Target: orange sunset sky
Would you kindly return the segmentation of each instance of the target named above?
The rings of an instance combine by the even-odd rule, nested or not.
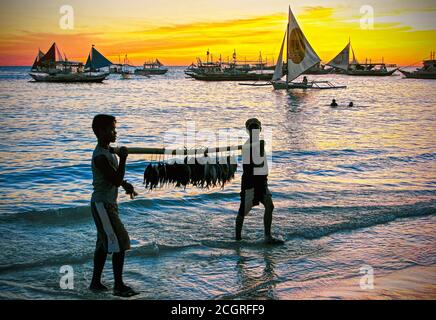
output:
[[[45,52],[54,40],[71,61],[85,61],[92,44],[115,64],[127,53],[131,64],[141,65],[146,59],[159,58],[165,65],[188,65],[198,57],[204,59],[208,48],[216,60],[221,53],[224,60],[236,49],[239,59],[257,59],[260,51],[269,61],[277,57],[287,20],[287,11],[290,4],[304,33],[315,50],[324,62],[328,61],[346,45],[349,35],[358,59],[372,58],[372,62],[384,58],[386,62],[404,65],[418,63],[436,49],[436,1],[407,1],[397,0],[375,1],[361,0],[301,1],[265,0],[211,1],[189,0],[125,0],[121,1],[103,0],[85,1],[71,0],[67,1],[47,0],[32,1],[26,0],[2,1],[0,15],[0,65],[31,65],[39,48]],[[74,29],[63,30],[59,23],[62,16],[59,9],[67,3],[74,9]],[[370,5],[374,10],[374,29],[362,29],[360,23],[363,14],[359,11],[363,5]]]

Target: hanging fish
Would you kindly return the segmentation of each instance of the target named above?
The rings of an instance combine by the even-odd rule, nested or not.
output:
[[[166,170],[166,165],[162,163],[159,163],[158,165],[159,179],[159,183],[161,187],[163,186],[166,181],[167,177]]]
[[[152,164],[150,162],[147,167],[145,169],[144,173],[144,177],[143,184],[145,184],[145,188],[147,188],[149,187],[151,172],[152,168]]]
[[[211,184],[214,188],[216,186],[217,180],[217,171],[216,166],[215,164],[211,164],[210,167]]]
[[[214,186],[219,185],[221,184],[222,180],[222,168],[220,164],[218,163],[214,165],[216,170],[216,181],[214,185]]]
[[[194,186],[198,186],[198,183],[200,179],[199,171],[197,169],[198,166],[195,158],[189,158],[188,160],[189,164],[188,165],[190,169],[190,179],[189,183],[193,185]]]
[[[150,184],[150,188],[151,190],[157,188],[159,181],[159,175],[158,166],[153,164],[151,172]]]
[[[183,163],[179,164],[176,164],[177,176],[177,182],[176,187],[178,187],[183,186],[185,189],[190,180],[191,175],[191,171],[189,166],[187,163],[187,157],[185,157]]]
[[[210,167],[211,167],[209,163],[207,161],[204,165],[203,171],[204,181],[204,186],[205,188],[209,188],[210,187],[212,178],[211,177]]]
[[[187,156],[182,161],[171,163],[161,163],[155,164],[149,163],[144,170],[144,178],[143,183],[145,187],[151,190],[161,187],[168,184],[172,184],[176,187],[182,187],[186,188],[189,184],[198,188],[208,188],[217,186],[224,188],[225,184],[233,179],[237,168],[236,157],[227,156],[216,158],[216,163],[210,163],[211,158],[206,155],[200,158],[194,157],[188,158]]]
[[[222,173],[221,184],[221,188],[224,189],[224,185],[230,180],[229,177],[229,165],[226,163],[222,164],[221,165]]]

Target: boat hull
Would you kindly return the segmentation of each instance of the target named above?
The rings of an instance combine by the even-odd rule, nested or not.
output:
[[[40,73],[36,73],[32,72],[28,74],[37,82],[50,82],[69,83],[88,82],[86,83],[92,82],[97,83],[101,82],[106,79],[109,75],[109,73],[69,73],[65,74],[61,73],[56,74]]]
[[[352,70],[354,71],[349,70],[346,74],[352,76],[390,76],[398,69],[393,69],[395,70],[387,71],[376,71],[372,70],[368,71],[362,70]]]
[[[146,76],[151,75],[162,75],[167,73],[168,71],[168,69],[150,70],[140,70],[136,69],[134,73],[137,75],[142,75]]]
[[[328,70],[323,69],[315,70],[309,70],[311,69],[307,70],[302,74],[309,75],[320,75],[327,74],[331,73],[331,69],[326,69]]]
[[[121,73],[121,78],[124,79],[131,79],[132,74],[128,73]]]
[[[400,70],[399,70],[406,78],[423,79],[436,79],[436,73],[432,72],[411,72]]]
[[[282,81],[278,81],[276,82],[272,82],[272,84],[275,90],[280,90],[299,89],[307,89],[313,87],[310,85],[306,85],[302,83],[289,83]]]
[[[295,82],[275,81],[272,84],[275,90],[281,90],[302,89],[315,89],[319,90],[328,89],[343,89],[347,87],[345,86],[336,86],[331,83],[328,81],[316,81],[307,83],[307,84]]]
[[[270,81],[274,75],[272,73],[262,74],[251,73],[245,74],[203,74],[189,73],[188,76],[197,80],[206,81]]]

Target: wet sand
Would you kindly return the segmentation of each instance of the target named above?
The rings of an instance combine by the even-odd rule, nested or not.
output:
[[[374,284],[373,289],[363,289],[360,287],[361,275],[356,277],[342,280],[313,280],[313,284],[319,283],[313,287],[311,281],[297,284],[281,284],[277,289],[277,297],[280,299],[333,299],[356,300],[360,299],[369,300],[391,300],[404,299],[413,300],[417,299],[424,300],[432,300],[436,299],[436,266],[415,266],[389,273],[378,275],[376,269],[374,272]],[[322,286],[318,285],[322,283]]]

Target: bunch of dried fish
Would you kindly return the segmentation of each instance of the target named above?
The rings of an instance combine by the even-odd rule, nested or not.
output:
[[[173,185],[176,187],[185,187],[190,184],[195,187],[202,188],[220,187],[224,188],[225,184],[233,179],[237,168],[236,158],[232,156],[217,158],[205,158],[185,157],[182,161],[171,163],[164,163],[160,162],[156,164],[150,163],[146,166],[144,173],[144,182],[145,188],[151,190],[168,185]]]

